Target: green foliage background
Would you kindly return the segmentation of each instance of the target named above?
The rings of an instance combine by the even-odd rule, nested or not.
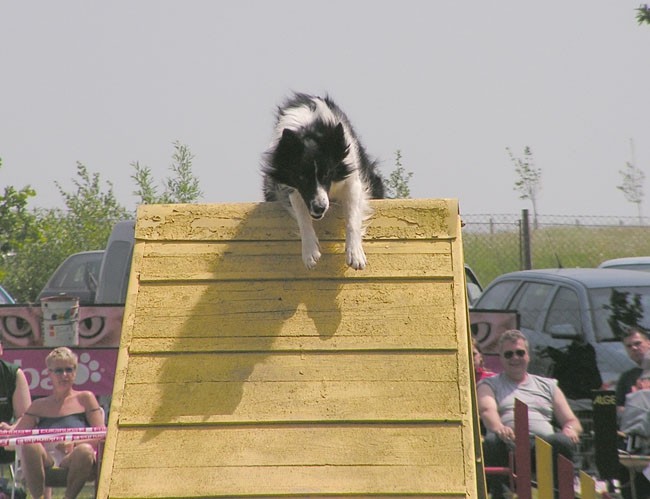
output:
[[[4,195],[0,197],[0,282],[19,303],[34,302],[49,277],[65,258],[76,252],[104,249],[113,226],[116,222],[134,218],[136,210],[129,210],[120,203],[115,196],[111,182],[103,182],[99,173],[91,173],[83,163],[77,163],[71,189],[66,189],[56,181],[56,185],[63,199],[65,208],[27,210],[28,201],[37,195],[29,186],[19,190],[11,186],[6,187]],[[163,181],[164,192],[159,195],[150,168],[140,166],[136,161],[133,165],[135,172],[132,178],[136,185],[135,194],[140,197],[140,204],[194,202],[202,195],[198,181],[191,169],[193,156],[188,147],[175,141],[171,169],[172,175]]]
[[[541,222],[538,228],[531,231],[532,268],[555,268],[559,266],[567,268],[579,267],[584,268],[595,267],[603,261],[609,259],[630,256],[650,256],[650,226],[622,225],[585,226],[574,223],[562,225],[550,222]],[[462,235],[465,261],[476,273],[483,286],[501,274],[522,269],[521,240],[519,232],[515,226],[512,230],[502,230],[493,232],[464,230]],[[471,219],[471,215],[463,218]]]

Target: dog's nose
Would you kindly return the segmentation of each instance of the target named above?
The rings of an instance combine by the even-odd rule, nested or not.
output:
[[[315,204],[312,203],[310,207],[310,213],[313,219],[321,219],[324,215],[327,208],[327,207]]]

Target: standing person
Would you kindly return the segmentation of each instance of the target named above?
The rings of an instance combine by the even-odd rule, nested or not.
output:
[[[624,408],[626,395],[631,392],[640,376],[643,371],[642,365],[645,355],[650,352],[650,338],[644,330],[636,326],[628,329],[622,341],[628,355],[628,357],[638,365],[622,373],[617,382],[615,393],[616,404],[619,417],[622,415]]]
[[[8,430],[12,429],[16,422],[24,413],[31,403],[31,397],[28,384],[24,372],[18,366],[0,359],[0,429],[4,430]],[[0,463],[13,463],[15,459],[15,455],[14,451],[8,451],[5,447],[0,447]],[[2,343],[0,340],[0,358],[4,352]]]
[[[530,362],[528,341],[522,332],[515,330],[508,330],[501,335],[498,342],[498,348],[503,372],[495,376],[483,379],[478,386],[478,404],[480,416],[487,430],[483,445],[485,466],[507,466],[509,450],[514,447],[514,415],[515,397],[528,405],[529,429],[531,437],[540,436],[552,446],[554,464],[558,453],[571,460],[583,428],[571,409],[556,380],[531,374],[526,371]],[[488,484],[493,499],[504,498],[504,477],[488,476]],[[552,421],[559,425],[560,431],[554,429]]]
[[[78,360],[76,354],[66,347],[58,347],[51,351],[46,358],[46,363],[53,388],[52,394],[34,401],[29,407],[17,425],[15,429],[100,427],[104,425],[103,414],[94,394],[89,391],[78,391],[73,388]],[[75,499],[88,479],[92,477],[96,463],[96,449],[92,443],[76,443],[68,442],[54,444],[27,444],[22,446],[22,462],[28,489],[34,498],[42,498],[45,488],[45,470],[55,465],[68,469],[65,499]]]

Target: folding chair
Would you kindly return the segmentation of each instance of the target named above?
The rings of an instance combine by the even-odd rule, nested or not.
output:
[[[519,499],[530,499],[531,495],[531,448],[529,435],[528,410],[526,404],[517,399],[515,401],[515,450],[510,452],[509,459],[509,465],[506,467],[494,467],[488,466],[484,468],[486,475],[497,475],[509,477],[511,491],[516,492]]]
[[[55,466],[45,469],[45,487],[56,488],[67,486],[68,469]],[[101,467],[101,462],[103,451],[103,442],[100,441],[97,449],[97,456],[94,473],[87,481],[89,483],[94,481],[95,491],[95,497],[97,494],[97,489],[99,481],[99,475]]]
[[[516,477],[514,459],[514,452],[511,451],[509,454],[509,461],[508,466],[498,467],[500,466],[486,466],[484,469],[486,475],[506,476],[509,480],[509,487],[511,491],[516,492],[516,486],[515,481]]]

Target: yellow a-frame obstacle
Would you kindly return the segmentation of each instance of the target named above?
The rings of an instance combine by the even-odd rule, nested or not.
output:
[[[316,225],[324,255],[314,271],[303,267],[295,221],[276,203],[143,206],[138,213],[135,250],[98,496],[115,498],[186,497],[483,497],[484,489],[477,459],[477,426],[471,374],[460,219],[456,200],[384,200],[372,202],[374,213],[363,244],[370,262],[363,272],[345,267],[343,220],[337,210]]]

